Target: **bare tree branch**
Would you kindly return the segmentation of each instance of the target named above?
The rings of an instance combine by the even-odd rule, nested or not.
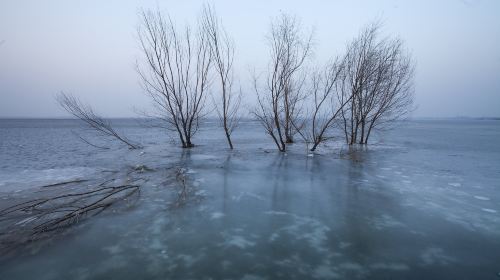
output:
[[[125,144],[131,149],[137,149],[141,147],[133,143],[125,137],[120,134],[114,129],[109,121],[95,114],[92,108],[88,105],[83,103],[77,98],[72,95],[62,92],[56,96],[56,99],[61,107],[62,107],[69,113],[82,121],[95,131],[102,135],[116,139]],[[92,146],[97,147],[97,146],[80,137],[83,141]],[[104,148],[103,146],[98,148]]]

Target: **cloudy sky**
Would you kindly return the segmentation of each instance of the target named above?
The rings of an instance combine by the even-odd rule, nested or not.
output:
[[[500,116],[500,0],[382,1],[328,1],[314,0],[248,1],[214,0],[207,3],[213,3],[226,28],[236,42],[237,76],[244,85],[249,79],[249,69],[263,69],[268,55],[264,38],[272,18],[282,11],[297,15],[305,28],[315,28],[315,60],[321,61],[340,53],[348,41],[352,39],[363,25],[375,19],[383,19],[385,34],[399,36],[405,40],[417,63],[415,83],[417,109],[412,115],[416,117],[494,116]],[[135,117],[134,108],[147,109],[150,103],[140,87],[134,65],[140,54],[135,33],[140,9],[159,8],[170,15],[180,25],[194,21],[206,1],[58,0],[2,0],[0,6],[0,44],[0,117],[63,117],[67,115],[54,102],[54,95],[61,91],[71,92],[92,105],[106,117]],[[254,99],[253,92],[244,88],[245,100],[251,105]]]

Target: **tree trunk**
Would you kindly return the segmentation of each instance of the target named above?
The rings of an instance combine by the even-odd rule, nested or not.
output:
[[[315,142],[311,149],[309,150],[312,152],[314,152],[319,144],[321,142]]]
[[[355,125],[354,135],[353,144],[357,143],[359,126],[359,122],[360,121],[356,120],[356,127]]]
[[[369,143],[368,142],[369,137],[374,124],[373,120],[370,124],[365,140],[365,144]]]
[[[287,151],[286,150],[286,144],[284,143],[282,139],[280,139],[281,145],[280,151],[283,152]]]
[[[289,88],[285,85],[284,98],[285,120],[284,126],[285,136],[285,143],[293,143],[292,130],[292,126],[290,125],[291,121],[290,109],[289,96]]]
[[[231,150],[233,150],[234,147],[233,146],[230,136],[229,132],[226,126],[225,128],[225,132],[227,140]]]
[[[344,123],[344,132],[345,136],[346,144],[349,144],[349,140],[347,128],[347,120],[346,120],[344,115],[342,112],[342,115]]]
[[[358,143],[362,144],[365,144],[366,140],[365,142],[365,122],[364,118],[361,122],[361,133],[360,142]]]
[[[191,137],[190,136],[186,136],[186,140],[184,144],[183,143],[183,148],[190,148],[194,147],[194,144],[192,144],[191,139]]]

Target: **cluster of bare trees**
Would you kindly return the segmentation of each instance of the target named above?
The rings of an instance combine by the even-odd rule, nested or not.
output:
[[[234,48],[231,38],[223,28],[214,10],[209,6],[205,6],[198,23],[197,29],[193,32],[188,25],[183,30],[176,27],[170,17],[164,16],[161,12],[143,11],[141,15],[141,24],[138,30],[138,36],[144,60],[143,64],[138,62],[137,69],[145,90],[152,99],[156,109],[156,116],[167,123],[169,128],[178,134],[182,147],[187,148],[193,147],[192,139],[199,127],[201,119],[206,113],[205,103],[213,78],[212,71],[216,72],[220,87],[219,92],[214,98],[217,109],[228,144],[232,150],[231,134],[238,122],[237,112],[241,98],[239,92],[235,92],[233,88],[233,70]]]
[[[347,144],[367,144],[373,131],[406,116],[412,108],[414,63],[400,38],[380,37],[381,25],[376,22],[366,26],[355,39],[348,44],[344,53],[339,54],[322,66],[312,60],[313,44],[313,31],[305,33],[297,17],[282,14],[272,22],[267,38],[270,56],[266,71],[260,74],[253,74],[253,85],[257,98],[257,106],[252,112],[281,152],[285,152],[288,145],[296,141],[295,136],[299,135],[311,151],[335,135],[344,135]],[[143,87],[153,102],[155,110],[150,116],[156,117],[178,136],[183,148],[193,147],[193,137],[197,132],[203,117],[210,111],[206,107],[206,97],[213,93],[214,106],[229,147],[234,148],[231,136],[240,119],[241,90],[235,90],[234,59],[235,49],[233,40],[224,28],[213,7],[207,5],[202,8],[195,31],[189,27],[177,28],[171,18],[158,11],[141,11],[138,38],[143,58],[137,62],[137,68]],[[115,132],[107,122],[95,115],[90,107],[85,107],[75,98],[62,94],[58,99],[64,108],[104,134],[112,136],[133,148],[137,147]]]
[[[200,30],[194,33],[187,25],[184,29],[178,29],[169,17],[165,17],[160,12],[145,11],[141,12],[142,23],[138,30],[138,36],[145,62],[136,66],[145,90],[152,99],[156,109],[157,117],[169,124],[169,128],[178,134],[182,147],[187,148],[193,147],[192,138],[198,129],[210,83],[209,72],[212,62],[212,57],[208,35]]]
[[[351,96],[349,105],[344,107],[341,114],[346,143],[351,145],[355,143],[367,144],[372,131],[376,128],[387,124],[406,116],[412,108],[413,100],[413,84],[414,64],[401,39],[397,38],[380,38],[380,24],[376,22],[364,28],[359,35],[348,45],[344,60],[344,71],[340,95],[344,97],[348,95]]]
[[[310,101],[309,109],[306,112],[300,124],[294,124],[298,132],[306,143],[309,149],[309,144],[312,144],[310,151],[315,151],[319,144],[333,137],[327,134],[331,132],[332,128],[336,125],[338,117],[344,108],[351,100],[353,96],[348,96],[338,95],[338,87],[341,80],[344,66],[339,59],[335,59],[327,64],[322,68],[315,71],[310,74],[310,85],[308,89]]]
[[[303,34],[299,21],[294,17],[282,13],[271,25],[271,30],[267,37],[270,50],[270,60],[267,71],[265,74],[265,83],[259,83],[260,76],[254,74],[253,81],[254,89],[257,95],[258,101],[258,106],[254,112],[255,116],[264,127],[266,131],[272,138],[280,151],[285,151],[287,143],[294,143],[293,136],[300,128],[296,125],[302,109],[301,104],[304,98],[303,86],[305,82],[304,63],[311,53],[312,42],[312,32],[308,34]]]
[[[304,66],[305,59],[311,51],[311,36],[300,34],[300,27],[294,17],[284,14],[271,26],[270,41],[270,61],[268,69],[263,78],[254,75],[254,87],[258,97],[258,106],[254,114],[274,141],[280,151],[285,151],[287,143],[293,142],[293,133],[297,132],[313,152],[320,143],[332,138],[335,127],[340,127],[348,144],[366,144],[373,129],[404,117],[411,109],[413,101],[413,61],[399,38],[379,38],[380,23],[374,23],[364,28],[358,37],[349,44],[344,54],[336,57],[324,66],[306,73],[300,71]]]
[[[136,68],[141,80],[144,89],[151,99],[154,107],[154,112],[145,115],[161,120],[165,127],[177,134],[183,148],[190,148],[194,146],[192,140],[200,125],[201,119],[210,111],[205,108],[207,97],[210,93],[212,82],[217,79],[216,92],[213,96],[214,104],[229,146],[233,150],[231,135],[238,123],[239,119],[238,111],[241,100],[241,92],[234,89],[234,73],[233,69],[234,55],[234,43],[223,27],[213,8],[206,5],[201,13],[196,30],[192,30],[189,26],[178,28],[169,16],[165,16],[159,11],[141,11],[140,16],[140,24],[137,31],[139,44],[144,58],[137,62]],[[60,94],[57,99],[60,105],[71,114],[80,119],[102,134],[113,137],[132,148],[139,147],[116,132],[108,121],[96,115],[91,107],[82,103],[76,98],[70,95]]]

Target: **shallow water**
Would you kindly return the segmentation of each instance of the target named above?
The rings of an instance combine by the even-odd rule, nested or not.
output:
[[[340,143],[320,147],[317,154],[308,155],[303,144],[295,144],[285,155],[276,151],[257,123],[244,122],[234,134],[236,151],[228,151],[216,123],[208,123],[195,140],[199,146],[186,152],[178,148],[162,130],[142,127],[136,120],[116,120],[117,127],[129,137],[145,146],[142,150],[130,150],[100,138],[92,138],[92,132],[79,130],[78,122],[70,120],[0,120],[0,203],[32,196],[36,186],[80,178],[106,178],[106,171],[126,170],[141,163],[154,170],[136,175],[148,179],[141,186],[140,198],[135,204],[108,211],[84,220],[58,235],[23,246],[0,260],[0,279],[336,279],[496,279],[500,269],[500,149],[496,142],[500,135],[500,121],[412,121],[380,136],[367,148],[350,151]],[[182,187],[173,178],[175,168],[183,168],[188,179],[188,193],[185,203],[176,205]],[[71,131],[77,132],[102,145],[111,146],[108,150],[95,149],[81,142]]]

